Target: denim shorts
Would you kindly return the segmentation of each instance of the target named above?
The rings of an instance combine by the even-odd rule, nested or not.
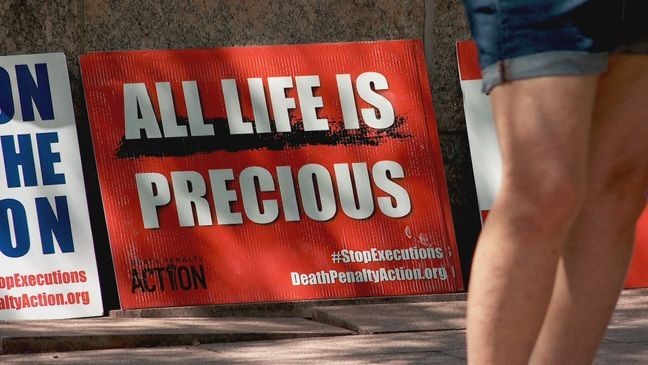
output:
[[[478,45],[484,85],[484,92],[488,93],[496,86],[508,81],[545,76],[597,74],[606,71],[608,55],[612,52],[648,54],[648,0],[464,0],[473,38]]]

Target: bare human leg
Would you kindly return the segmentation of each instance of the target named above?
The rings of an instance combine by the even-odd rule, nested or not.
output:
[[[503,161],[503,176],[502,187],[479,240],[473,264],[468,303],[468,359],[470,363],[489,364],[527,364],[551,298],[558,260],[583,201],[585,191],[589,133],[598,75],[580,76],[543,77],[515,81],[498,86],[492,92],[493,109]]]
[[[648,186],[648,56],[618,56],[611,58],[608,72],[601,78],[595,103],[589,163],[589,182],[585,203],[571,232],[559,265],[552,300],[532,357],[532,363],[545,364],[590,364],[603,335],[623,284],[632,251],[634,225],[646,202],[645,192]]]

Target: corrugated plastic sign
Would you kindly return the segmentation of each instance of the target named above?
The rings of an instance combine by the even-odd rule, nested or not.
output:
[[[33,319],[51,319],[96,316],[103,314],[101,293],[94,252],[94,245],[91,231],[65,54],[57,53],[0,57],[0,320]]]
[[[421,41],[391,41],[385,42],[96,53],[82,57],[81,68],[122,308],[131,308],[453,292],[463,288]]]
[[[461,86],[464,99],[464,107],[469,141],[479,206],[482,218],[485,219],[493,203],[501,182],[501,160],[489,98],[481,92],[482,81],[476,44],[472,41],[461,41],[456,44]],[[625,285],[626,288],[648,287],[648,204],[637,224],[636,228],[635,249]]]

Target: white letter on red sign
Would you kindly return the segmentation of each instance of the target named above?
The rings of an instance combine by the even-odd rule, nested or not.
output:
[[[221,81],[226,110],[227,118],[230,134],[236,135],[237,134],[253,134],[253,128],[251,123],[243,121],[236,80],[232,79],[223,79]]]
[[[140,173],[135,175],[140,203],[144,227],[148,229],[155,228],[159,228],[159,223],[157,211],[157,207],[163,206],[167,204],[171,201],[171,196],[169,186],[165,176],[158,173]]]
[[[168,82],[158,82],[156,85],[156,89],[160,113],[163,127],[164,137],[187,137],[187,130],[186,126],[178,124],[170,83]]]
[[[358,94],[363,100],[377,108],[379,113],[380,117],[377,116],[376,111],[372,108],[363,108],[361,111],[364,122],[371,127],[378,129],[384,129],[393,125],[395,116],[393,108],[388,99],[373,90],[388,90],[388,84],[386,78],[381,74],[374,72],[365,72],[357,78],[356,83]],[[373,84],[374,89],[371,88]]]
[[[255,127],[256,133],[270,133],[271,131],[268,109],[263,83],[263,79],[259,78],[249,78],[248,83],[253,110]]]
[[[408,192],[402,187],[390,179],[397,178],[404,178],[404,172],[402,166],[396,162],[392,161],[379,161],[373,166],[372,173],[376,186],[394,198],[396,204],[392,204],[392,198],[388,197],[377,197],[379,209],[387,216],[394,218],[398,218],[406,216],[411,210],[411,202]]]
[[[194,216],[193,212],[195,207],[197,219],[200,226],[212,225],[212,220],[210,206],[207,200],[204,198],[207,192],[206,185],[201,174],[194,171],[178,171],[176,172],[171,172],[172,183],[179,221],[181,227],[186,227],[195,226]]]
[[[346,215],[354,219],[365,219],[371,216],[374,211],[374,204],[371,184],[368,169],[366,163],[352,163],[353,173],[352,179],[349,164],[345,163],[340,164],[334,164],[335,175],[339,192],[342,209]],[[357,195],[357,201],[358,205],[356,207],[356,193]]]
[[[261,201],[263,213],[260,209],[255,180],[258,180],[259,189],[261,192],[274,191],[275,189],[273,178],[269,171],[261,167],[251,166],[242,171],[239,178],[242,197],[245,212],[248,218],[252,221],[259,224],[266,224],[271,223],[277,219],[279,214],[278,204],[276,200],[265,200]]]
[[[125,132],[125,139],[141,139],[141,130],[146,131],[146,138],[161,138],[162,134],[159,128],[153,107],[150,100],[145,84],[141,83],[136,83],[132,84],[123,84],[124,96]],[[141,119],[139,116],[138,109],[141,114]]]
[[[345,129],[358,129],[360,128],[352,82],[350,74],[340,74],[336,76],[342,111]]]
[[[234,179],[233,173],[233,169],[218,169],[216,170],[209,170],[210,183],[214,200],[217,222],[221,225],[242,224],[243,222],[241,213],[231,211],[231,202],[237,201],[237,195],[235,190],[228,190],[226,182]]]
[[[196,81],[183,81],[182,83],[186,106],[189,126],[190,131],[192,136],[205,136],[214,135],[214,130],[212,124],[205,124],[202,112],[200,98]]]
[[[290,98],[286,97],[286,89],[293,87],[292,78],[290,77],[270,77],[268,80],[270,95],[272,103],[276,130],[278,132],[290,132],[291,129],[289,113],[289,109],[294,109],[296,106],[294,98]]]
[[[321,119],[317,118],[317,109],[323,107],[323,102],[321,97],[313,95],[313,88],[320,87],[320,81],[318,76],[315,75],[311,76],[296,76],[296,83],[302,116],[304,131],[320,131],[329,130],[328,119]]]
[[[285,219],[288,222],[300,220],[300,214],[296,196],[296,192],[291,167],[289,166],[278,166],[276,169],[278,177],[279,186]]]
[[[321,165],[317,164],[308,164],[299,169],[298,176],[299,186],[302,200],[303,208],[306,214],[311,218],[318,221],[326,221],[332,219],[337,211],[335,194],[331,177],[327,169]],[[318,206],[318,197],[321,206]]]

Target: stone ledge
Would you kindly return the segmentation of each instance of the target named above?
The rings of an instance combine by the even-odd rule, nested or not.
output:
[[[236,316],[260,318],[285,317],[295,317],[308,318],[312,317],[313,308],[318,308],[332,306],[341,306],[402,303],[433,302],[465,301],[466,293],[450,293],[448,294],[440,294],[388,297],[376,297],[322,300],[291,302],[278,302],[196,306],[116,310],[110,311],[110,317],[117,318],[170,318],[203,317],[211,318],[216,317],[231,317]]]
[[[0,334],[0,355],[24,353],[79,351],[105,349],[192,345],[211,343],[304,338],[352,335],[351,331],[299,318],[194,318],[172,319],[132,319],[95,318],[49,321],[3,322]]]

